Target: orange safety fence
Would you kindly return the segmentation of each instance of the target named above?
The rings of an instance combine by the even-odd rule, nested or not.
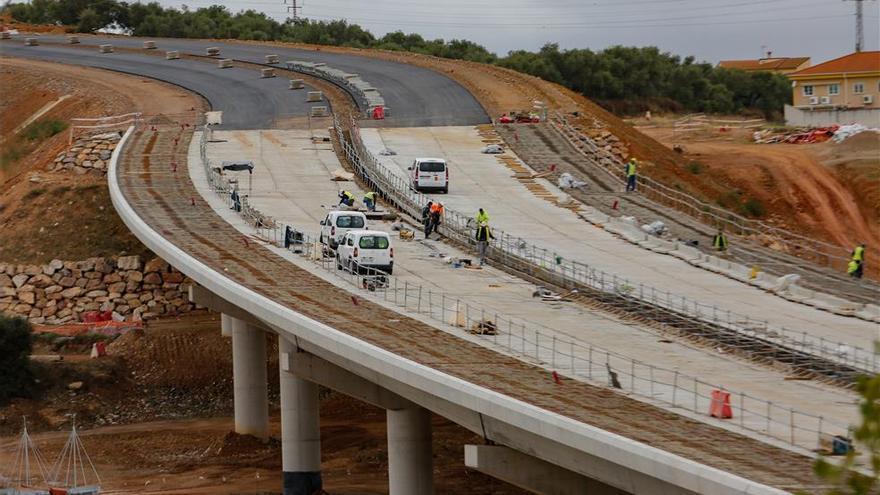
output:
[[[143,328],[143,323],[140,321],[97,321],[93,322],[77,322],[58,325],[46,325],[40,324],[31,326],[33,333],[37,334],[48,333],[70,337],[79,335],[96,334],[111,336],[120,335],[129,331]]]

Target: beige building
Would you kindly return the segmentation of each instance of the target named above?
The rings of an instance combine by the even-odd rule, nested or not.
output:
[[[792,80],[793,98],[793,106],[785,106],[786,121],[793,125],[824,125],[836,123],[841,124],[857,122],[872,126],[880,126],[880,51],[855,52],[787,75]]]

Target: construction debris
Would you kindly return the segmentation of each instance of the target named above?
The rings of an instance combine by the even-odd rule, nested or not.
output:
[[[570,173],[564,171],[560,176],[557,183],[558,187],[562,189],[571,188],[575,189],[579,189],[584,187],[588,184],[586,182],[575,179]]]
[[[861,124],[855,123],[857,124],[846,125],[840,126],[834,134],[832,138],[833,141],[838,144],[853,136],[867,131],[876,133],[880,133],[880,128],[869,128]]]
[[[403,229],[399,230],[399,238],[402,240],[407,241],[411,241],[413,240],[415,236],[414,231],[407,229]]]
[[[497,327],[495,323],[489,320],[481,320],[481,321],[474,323],[470,329],[470,333],[474,334],[483,335],[498,335]]]
[[[832,138],[841,126],[835,125],[826,127],[814,128],[805,127],[783,132],[775,132],[771,130],[767,130],[757,131],[753,133],[753,141],[758,144],[788,143],[789,144],[808,144],[824,142]]]
[[[332,172],[332,176],[331,181],[354,181],[354,174],[346,171],[342,169],[337,169]]]
[[[386,156],[393,156],[397,154],[395,151],[391,150],[386,148],[379,152],[379,155]]]
[[[668,230],[664,222],[658,220],[648,224],[642,225],[641,228],[642,230],[651,235],[657,236],[659,237],[665,234]]]

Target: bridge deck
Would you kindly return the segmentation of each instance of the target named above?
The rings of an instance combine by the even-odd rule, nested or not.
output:
[[[119,162],[118,174],[121,191],[142,220],[175,245],[232,280],[318,321],[406,358],[478,385],[573,419],[748,479],[784,490],[818,492],[824,485],[814,477],[810,458],[665,411],[606,389],[569,379],[557,386],[547,371],[489,350],[367,301],[354,305],[349,293],[308,273],[262,247],[244,241],[243,236],[218,216],[200,198],[183,166],[173,173],[169,163],[173,155],[179,164],[185,163],[191,132],[180,133],[180,128],[138,131],[132,135]],[[164,161],[150,157],[154,154]]]

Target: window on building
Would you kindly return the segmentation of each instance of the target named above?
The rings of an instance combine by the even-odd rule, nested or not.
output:
[[[862,83],[855,83],[853,86],[853,90],[854,94],[860,94],[864,93],[864,84]]]
[[[814,92],[814,87],[811,85],[807,85],[803,86],[803,95],[806,96],[813,96]]]
[[[828,94],[833,96],[834,95],[839,95],[840,87],[839,89],[839,84],[835,83],[836,84],[829,84],[828,87]]]

